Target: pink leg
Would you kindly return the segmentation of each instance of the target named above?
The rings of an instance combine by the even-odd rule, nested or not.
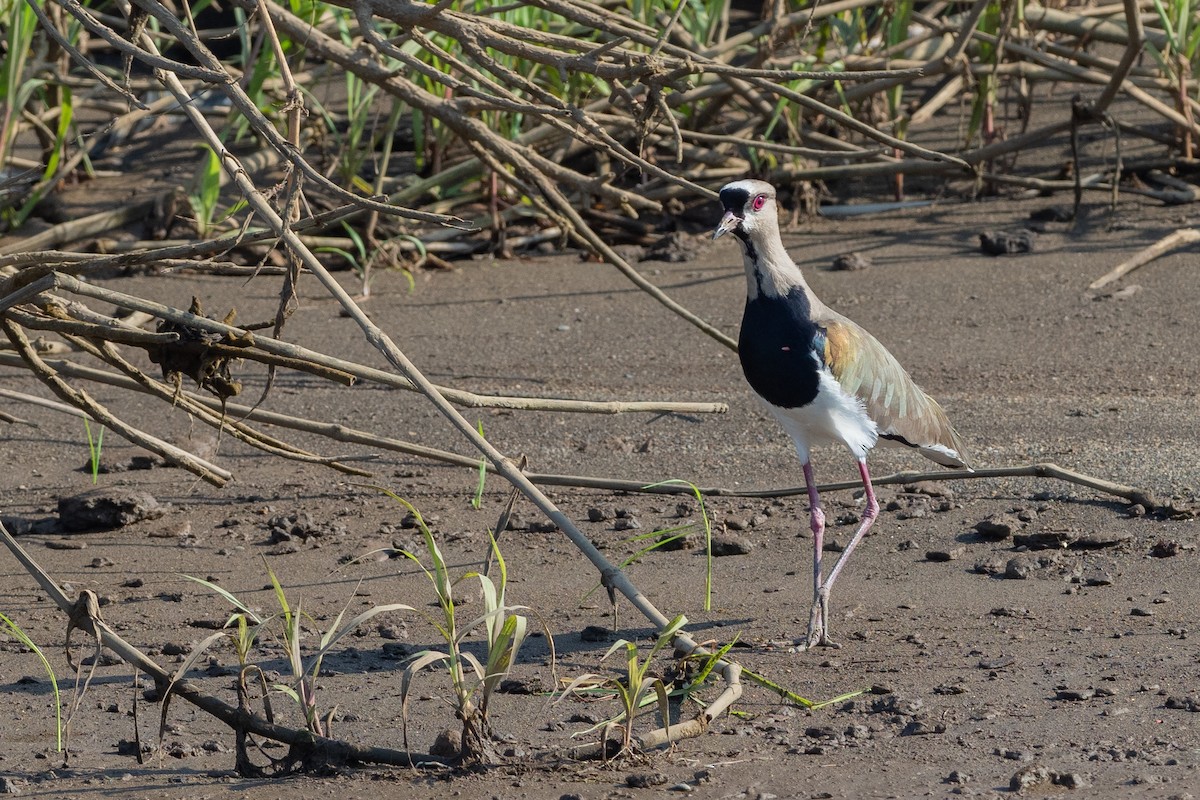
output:
[[[814,646],[839,646],[829,638],[828,607],[830,590],[854,550],[867,533],[878,515],[879,507],[870,479],[869,471],[865,459],[859,459],[859,468],[865,492],[866,506],[858,529],[835,563],[827,579],[817,584],[811,616],[807,648]],[[809,481],[809,493],[811,498],[816,495],[810,476],[810,471],[806,471],[806,477]],[[815,557],[819,565],[820,554]],[[818,565],[818,581],[820,581]]]
[[[811,614],[807,642],[813,642],[817,633],[824,631],[824,621],[821,617],[819,600],[823,579],[822,557],[825,526],[825,516],[821,507],[811,463],[807,461],[802,464],[810,505],[810,525],[813,535],[813,593],[814,601]]]

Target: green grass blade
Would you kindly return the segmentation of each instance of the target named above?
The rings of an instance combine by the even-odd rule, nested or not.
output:
[[[63,727],[61,698],[56,676],[51,665],[42,651],[17,624],[4,614],[0,612],[0,621],[19,642],[35,654],[41,662],[43,667],[51,682],[54,701],[56,725],[56,751],[61,752],[63,748]]]

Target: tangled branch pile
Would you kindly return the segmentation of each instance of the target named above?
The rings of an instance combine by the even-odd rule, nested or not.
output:
[[[644,240],[666,224],[683,224],[693,208],[707,216],[715,186],[752,172],[811,196],[814,182],[888,175],[899,197],[907,174],[967,179],[979,190],[1007,183],[1037,187],[1114,190],[1129,171],[1118,147],[1113,165],[1080,165],[1079,128],[1093,123],[1148,143],[1136,168],[1163,185],[1128,187],[1166,202],[1195,200],[1197,188],[1167,173],[1194,168],[1200,35],[1193,0],[1154,4],[1156,28],[1146,29],[1139,0],[1121,6],[1061,10],[989,0],[962,6],[852,0],[795,9],[769,2],[765,19],[723,2],[587,2],[536,0],[493,7],[484,3],[345,0],[337,4],[235,0],[230,28],[201,27],[192,8],[145,0],[87,7],[70,0],[0,0],[12,19],[5,56],[0,155],[9,169],[31,165],[38,179],[8,184],[2,214],[13,232],[0,246],[0,321],[14,350],[4,363],[30,369],[69,404],[217,484],[228,474],[123,423],[71,382],[103,379],[179,402],[184,374],[218,397],[216,408],[189,399],[188,410],[271,452],[357,471],[229,422],[221,410],[240,390],[227,361],[240,356],[345,382],[361,378],[448,396],[427,382],[330,277],[317,253],[339,254],[362,270],[366,292],[371,264],[408,265],[447,253],[500,252],[551,240],[570,241],[610,262],[661,303],[725,345],[728,337],[654,287],[610,245],[621,236]],[[190,187],[22,238],[20,225],[63,180],[98,164],[134,169],[122,160],[122,145],[148,135],[141,123],[179,113],[207,150]],[[245,328],[89,287],[71,277],[133,267],[259,270],[269,260],[286,278],[276,319]],[[317,274],[404,378],[292,347],[255,330],[284,328],[298,271]],[[1070,181],[1016,173],[1016,158],[1069,129],[1076,162]],[[25,330],[55,332],[115,372],[65,364],[51,370]],[[149,215],[150,241],[104,242],[111,254],[48,248],[82,240]],[[124,358],[116,345],[145,348],[169,380],[160,383]],[[448,399],[461,404],[547,407],[539,400],[459,394]],[[1148,110],[1134,126],[1110,112],[1121,95]],[[111,301],[131,315],[122,320],[89,309],[86,299]],[[1077,94],[1070,104],[1050,100],[1065,83]],[[170,230],[189,226],[195,235],[165,241]],[[318,101],[330,86],[340,87],[337,104]],[[603,411],[662,408],[609,403]]]

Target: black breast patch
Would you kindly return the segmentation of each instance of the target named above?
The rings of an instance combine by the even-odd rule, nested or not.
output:
[[[807,298],[801,289],[795,287],[786,297],[768,297],[762,293],[746,303],[739,339],[739,356],[745,376],[751,387],[770,404],[785,408],[798,408],[811,403],[817,395],[819,363],[813,356],[814,352],[821,358],[824,351],[824,333],[810,318],[810,308]]]

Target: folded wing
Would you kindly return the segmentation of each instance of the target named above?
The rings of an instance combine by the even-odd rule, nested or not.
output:
[[[873,336],[848,319],[830,314],[833,318],[817,321],[825,332],[824,362],[844,390],[858,398],[877,427],[880,438],[917,449],[928,458],[945,466],[967,468],[967,456],[961,439],[938,403],[918,387],[901,365]]]

